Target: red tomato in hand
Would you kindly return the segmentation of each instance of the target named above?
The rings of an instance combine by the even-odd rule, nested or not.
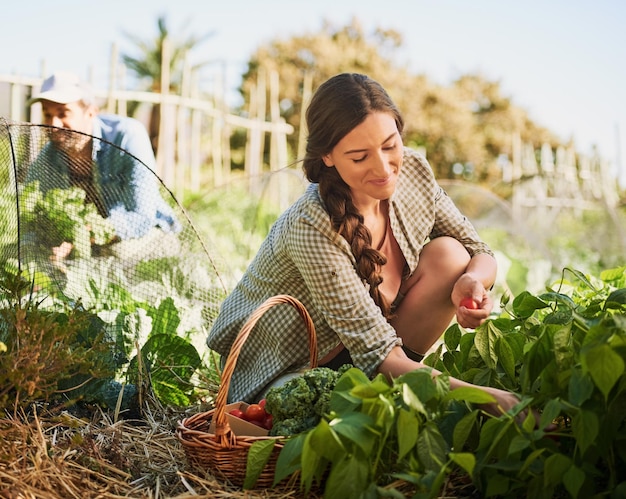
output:
[[[231,414],[231,415],[241,419],[244,419],[244,412],[239,409],[234,409],[228,412]]]
[[[245,411],[245,416],[247,420],[252,422],[255,421],[262,422],[266,415],[265,409],[258,404],[250,404]]]
[[[464,306],[468,309],[473,310],[478,308],[478,305],[472,298],[468,297],[464,297],[460,302],[460,306]]]

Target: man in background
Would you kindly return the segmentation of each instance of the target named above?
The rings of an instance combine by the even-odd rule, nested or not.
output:
[[[156,164],[155,158],[147,132],[142,123],[132,118],[100,113],[91,88],[73,73],[57,72],[45,79],[39,92],[29,102],[29,106],[40,101],[42,108],[43,124],[54,126],[49,131],[50,139],[28,171],[25,182],[37,180],[43,194],[52,189],[78,187],[85,190],[85,203],[93,203],[102,217],[110,222],[115,234],[105,246],[111,248],[114,256],[137,260],[151,247],[164,245],[158,241],[165,234],[175,234],[182,228],[171,207],[161,196],[158,179],[153,172]],[[63,260],[72,252],[72,242],[65,241],[58,247],[53,248],[53,259]],[[138,239],[142,241],[141,245],[135,244]],[[67,129],[77,133],[67,133]]]

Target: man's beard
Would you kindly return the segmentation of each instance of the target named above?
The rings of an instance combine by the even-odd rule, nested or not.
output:
[[[67,129],[51,129],[50,134],[50,140],[55,147],[66,154],[74,154],[78,153],[84,149],[90,141],[91,137],[75,131]]]

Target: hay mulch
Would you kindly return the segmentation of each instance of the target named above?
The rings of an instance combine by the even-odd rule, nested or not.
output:
[[[140,420],[114,419],[113,415],[98,408],[89,413],[77,414],[73,411],[49,411],[38,406],[29,413],[0,418],[0,497],[8,499],[67,499],[168,498],[293,498],[298,496],[298,491],[280,489],[244,491],[219,481],[207,474],[203,477],[188,467],[184,451],[175,434],[176,423],[188,414],[144,412]]]
[[[220,498],[225,499],[261,498],[288,499],[303,497],[303,493],[296,488],[278,486],[271,489],[242,490],[188,466],[184,450],[175,433],[176,422],[190,415],[189,410],[177,413],[161,407],[157,413],[146,408],[139,419],[117,419],[115,414],[96,407],[83,411],[50,409],[43,406],[34,406],[30,412],[0,418],[0,499],[115,499],[119,498],[180,499]],[[477,498],[476,490],[466,481],[448,480],[439,498]],[[408,498],[413,494],[401,483],[395,483],[398,492],[404,489]],[[320,499],[317,494],[308,494],[310,499]]]

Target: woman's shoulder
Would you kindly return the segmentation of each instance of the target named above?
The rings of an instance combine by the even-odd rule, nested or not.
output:
[[[431,171],[431,167],[424,153],[423,153],[418,150],[405,146],[403,150],[403,167],[407,167],[412,168],[416,170],[426,170]]]
[[[329,214],[326,209],[319,192],[319,185],[311,183],[307,188],[303,194],[282,214],[277,223],[278,230],[287,233],[287,237],[291,237],[302,241],[307,240],[315,234],[322,234],[326,237],[332,240],[335,238],[336,234],[332,227]]]
[[[405,147],[403,153],[403,161],[400,175],[401,179],[401,184],[408,184],[412,185],[416,184],[423,189],[430,190],[435,187],[436,182],[433,171],[430,164],[424,155],[420,152],[409,147]],[[428,185],[430,189],[426,189]]]
[[[319,188],[318,184],[310,183],[300,197],[288,210],[291,215],[299,218],[303,217],[317,220],[328,218],[328,214],[325,208],[319,192]]]

